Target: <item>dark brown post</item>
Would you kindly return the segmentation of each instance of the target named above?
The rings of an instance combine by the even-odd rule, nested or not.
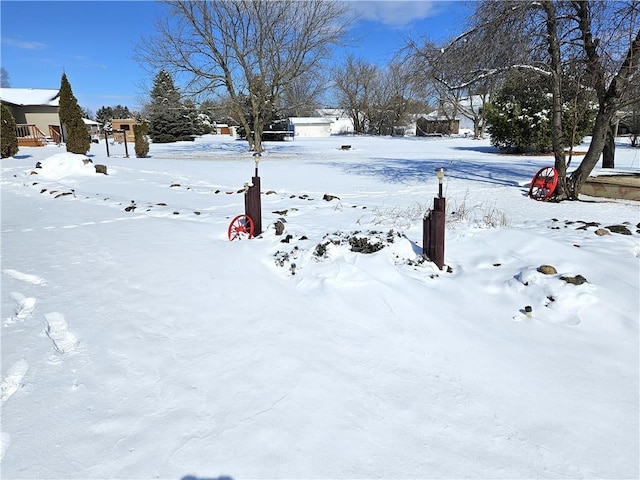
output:
[[[125,150],[126,158],[129,158],[127,142],[127,131],[125,130],[121,130],[123,134]]]
[[[439,269],[443,269],[444,263],[445,235],[446,201],[443,196],[442,185],[442,179],[444,176],[444,169],[435,169],[438,173],[439,185],[438,197],[434,199],[434,208],[427,213],[423,220],[423,254],[430,260],[436,264]]]
[[[424,217],[423,222],[423,255],[427,257],[427,258],[431,260],[431,255],[430,257],[431,249],[430,247],[431,243],[432,231],[431,227],[432,219],[432,210],[429,210]]]
[[[109,132],[106,130],[104,130],[105,144],[106,145],[107,157],[110,157],[108,141],[108,136]]]
[[[434,209],[432,213],[432,219],[431,226],[432,230],[431,239],[431,243],[429,255],[432,261],[437,265],[439,269],[443,269],[444,263],[445,233],[445,216],[446,208],[445,203],[445,198],[434,198]]]
[[[253,221],[254,225],[254,237],[260,235],[262,232],[262,222],[261,213],[260,178],[258,174],[258,163],[260,159],[260,154],[254,154],[255,168],[255,175],[252,179],[252,185],[248,186],[245,192],[245,215],[249,216]]]

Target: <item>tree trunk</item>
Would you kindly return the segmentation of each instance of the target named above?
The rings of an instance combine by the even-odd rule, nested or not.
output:
[[[580,165],[571,175],[570,183],[572,191],[570,197],[573,199],[577,199],[581,188],[587,179],[591,172],[598,162],[605,146],[607,133],[608,132],[612,113],[606,111],[601,108],[598,112],[593,130],[592,139],[588,151]]]
[[[603,151],[603,159],[602,168],[615,168],[615,164],[614,160],[615,154],[615,138],[614,125],[610,123],[609,127],[606,134],[605,143]]]
[[[547,1],[541,2],[547,16],[546,20],[548,49],[550,56],[552,104],[552,145],[555,161],[554,165],[558,175],[558,183],[556,189],[556,195],[560,198],[566,198],[571,195],[567,188],[566,175],[567,164],[566,164],[564,151],[562,115],[563,106],[562,91],[562,68],[560,47],[560,43],[558,37],[556,11],[554,1]]]

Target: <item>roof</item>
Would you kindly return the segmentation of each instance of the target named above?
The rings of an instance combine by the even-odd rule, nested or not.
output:
[[[321,117],[290,117],[289,122],[295,125],[310,124],[331,124],[332,122],[331,118]]]
[[[0,88],[0,98],[3,102],[21,106],[32,105],[38,105],[59,106],[59,89],[44,89],[22,88]]]

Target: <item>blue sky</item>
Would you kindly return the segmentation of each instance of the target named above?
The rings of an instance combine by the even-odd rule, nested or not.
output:
[[[65,71],[81,107],[94,111],[103,106],[125,105],[134,110],[146,99],[145,87],[151,84],[153,77],[132,59],[133,49],[142,36],[153,34],[155,19],[167,8],[158,2],[146,1],[26,1],[1,0],[0,5],[1,36],[0,51],[0,64],[8,72],[11,88],[59,88],[61,75]],[[417,0],[419,1],[351,1],[347,5],[360,16],[348,36],[348,45],[335,55],[342,59],[349,53],[376,63],[385,63],[409,35],[414,38],[426,36],[434,40],[452,37],[463,31],[464,7],[462,2]]]

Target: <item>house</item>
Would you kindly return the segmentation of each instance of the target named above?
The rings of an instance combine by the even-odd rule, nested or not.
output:
[[[124,142],[124,136],[126,133],[126,138],[127,142],[134,142],[135,138],[133,128],[134,125],[138,123],[135,119],[131,118],[125,119],[112,119],[111,122],[112,129],[114,132],[114,139],[119,142]]]
[[[454,135],[458,135],[460,128],[460,121],[458,118],[450,119],[442,115],[438,115],[437,110],[429,114],[422,116],[416,120],[416,136],[431,136]]]
[[[101,126],[100,122],[84,118],[83,117],[83,121],[87,127],[89,133],[93,142],[98,143],[99,139],[99,135],[101,130]]]
[[[42,146],[50,142],[60,143],[62,139],[61,132],[61,123],[59,117],[59,90],[53,89],[9,88],[0,88],[0,101],[9,108],[15,120],[19,146]]]
[[[320,117],[289,117],[289,131],[293,130],[295,137],[327,137],[331,135],[331,126],[333,122],[332,118]]]
[[[354,134],[354,127],[353,120],[343,109],[324,108],[317,111],[318,115],[322,117],[331,119],[331,135],[339,135]]]

